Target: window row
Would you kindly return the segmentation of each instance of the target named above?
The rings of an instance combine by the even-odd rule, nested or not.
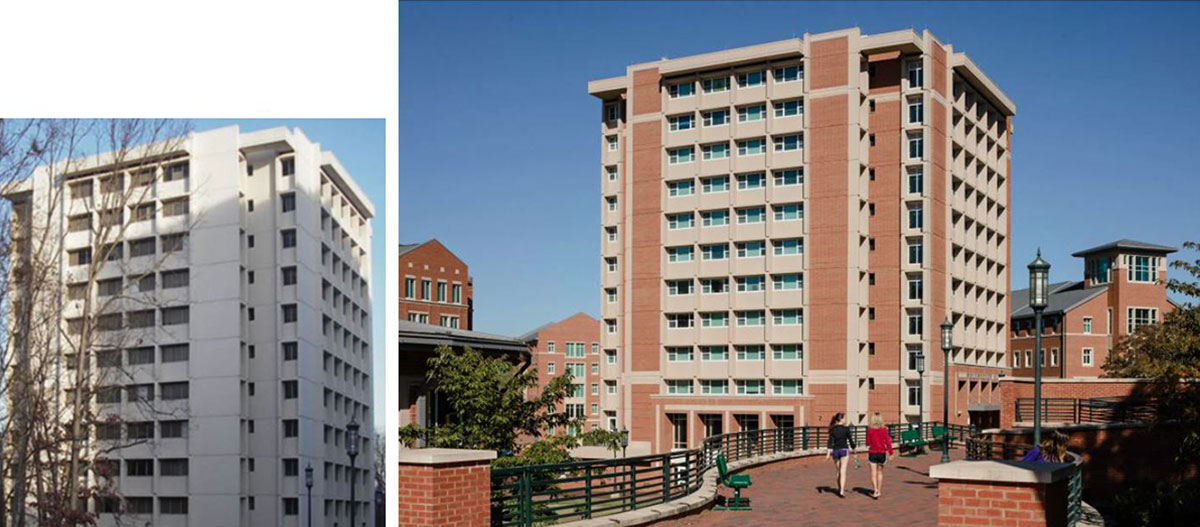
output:
[[[90,232],[94,229],[98,232],[117,232],[115,231],[105,231],[104,228],[119,227],[125,223],[125,215],[124,208],[114,208],[94,213],[90,212],[69,216],[67,222],[68,232]],[[162,218],[185,216],[189,214],[189,202],[187,196],[178,198],[161,201],[161,209],[152,201],[129,206],[129,225],[155,219],[160,209]]]
[[[565,357],[583,357],[587,348],[584,342],[566,342]],[[545,350],[548,353],[556,353],[556,345],[555,341],[546,341]],[[598,355],[600,350],[597,342],[590,343],[591,355]]]
[[[135,239],[124,243],[100,244],[95,248],[98,254],[94,255],[92,246],[68,251],[69,264],[75,266],[92,264],[95,255],[101,261],[119,261],[125,257],[125,246],[128,245],[128,256],[131,258],[156,255],[156,251],[163,255],[167,255],[187,249],[188,233],[172,234]]]
[[[732,379],[733,391],[730,391],[730,379],[668,379],[664,381],[666,388],[666,393],[670,395],[725,395],[729,394],[744,395],[767,395],[767,381],[763,379]],[[770,379],[770,395],[803,395],[803,379]],[[695,384],[699,384],[698,392]]]
[[[156,356],[159,363],[168,363],[189,362],[189,343],[179,343],[177,344],[165,344],[157,347],[157,354],[155,346],[142,346],[124,349],[111,349],[99,350],[94,353],[96,367],[101,368],[112,368],[126,366],[151,365],[156,364]],[[67,369],[76,369],[78,356],[73,353],[65,355]]]
[[[120,386],[114,385],[96,387],[95,392],[96,402],[100,404],[115,404],[123,402],[129,403],[150,402],[157,400],[167,401],[172,400],[187,400],[190,396],[190,386],[188,381],[158,383],[157,394],[154,383],[134,384]]]
[[[776,84],[802,81],[804,77],[803,65],[797,64],[769,69],[765,68],[757,70],[740,72],[733,75],[725,74],[707,77],[698,81],[666,81],[666,88],[669,98],[674,99],[686,98],[695,95],[697,83],[704,94],[722,93],[731,90],[731,77],[736,81],[736,88],[751,88],[765,85],[768,79],[768,70],[771,74],[771,80]]]
[[[97,460],[93,462],[93,470],[97,476],[114,479],[121,475],[135,477],[151,477],[155,475],[155,465],[157,460],[158,470],[158,476],[187,476],[189,472],[189,460],[185,458],[149,458],[145,459],[124,459],[125,471],[120,470],[121,460]]]
[[[789,238],[769,240],[773,247],[773,255],[780,256],[803,255],[803,238]],[[718,261],[730,259],[730,243],[719,243],[717,244],[703,244],[699,246],[702,261]],[[739,258],[752,258],[764,256],[766,242],[760,241],[748,241],[746,242],[733,242]],[[684,263],[694,261],[694,247],[690,245],[665,247],[668,263]],[[616,258],[609,258],[609,271],[616,271]]]
[[[96,294],[100,297],[118,296],[127,290],[131,292],[154,292],[159,285],[163,290],[177,288],[188,287],[190,282],[190,274],[188,269],[178,269],[145,274],[140,276],[117,277],[109,279],[101,279],[95,281]],[[80,300],[86,297],[89,290],[89,282],[75,282],[67,285],[67,300]]]
[[[74,199],[84,199],[93,197],[95,184],[98,180],[101,194],[117,194],[125,191],[125,173],[104,175],[80,181],[75,181],[68,184],[69,198]],[[129,171],[130,183],[131,188],[145,187],[153,184],[158,177],[158,170],[154,166],[140,169]],[[179,181],[189,178],[190,164],[186,161],[169,164],[162,167],[161,180],[165,182]]]
[[[784,203],[771,205],[772,217],[774,222],[796,221],[804,219],[804,208],[803,203]],[[767,218],[767,206],[750,206],[733,209],[738,225],[766,223]],[[705,227],[714,227],[731,225],[731,217],[729,209],[712,209],[699,211],[700,226]],[[668,230],[684,230],[694,228],[697,223],[696,219],[697,213],[696,212],[669,213],[665,215]],[[605,227],[614,229],[616,227]]]
[[[133,515],[151,515],[155,513],[154,504],[156,498],[150,497],[132,497],[128,496],[123,498],[113,497],[100,497],[96,498],[97,513],[104,514]],[[158,497],[158,514],[165,515],[187,515],[189,511],[187,497]]]
[[[190,320],[190,311],[188,306],[179,306],[130,311],[122,313],[109,313],[95,316],[93,328],[102,331],[117,331],[122,329],[145,328],[155,327],[156,321],[156,313],[161,313],[158,324],[165,326],[188,324]],[[85,322],[84,317],[75,317],[67,320],[69,334],[77,335],[82,333]]]
[[[768,104],[764,102],[735,107],[732,112],[728,107],[700,110],[700,122],[705,128],[724,126],[730,124],[733,114],[737,114],[736,120],[740,123],[756,122],[766,120],[769,113],[775,118],[800,117],[804,112],[804,101],[800,98],[795,99],[771,101],[770,106],[772,111],[768,113]],[[696,112],[688,112],[667,116],[668,130],[672,132],[691,130],[697,127]]]
[[[420,280],[420,287],[418,291],[418,279],[413,277],[405,277],[405,299],[417,299],[442,303],[462,304],[462,285],[457,283],[449,284],[444,281],[437,281],[436,286],[436,297],[432,294],[434,285],[432,280],[425,278]]]
[[[725,311],[690,313],[664,313],[668,329],[683,329],[696,327],[696,318],[700,319],[701,327],[721,328],[729,327],[730,313]],[[766,325],[766,310],[739,310],[732,313],[737,327],[762,327]],[[803,324],[803,309],[771,309],[772,321],[772,326],[797,326]]]
[[[725,277],[671,280],[665,280],[668,296],[686,296],[693,295],[696,290],[696,282],[699,281],[702,294],[723,294],[729,292],[729,279]],[[799,290],[803,289],[803,273],[777,273],[770,275],[773,291]],[[766,290],[767,275],[762,275],[734,276],[735,290],[739,292],[757,292]]]
[[[803,345],[796,343],[789,344],[770,344],[772,359],[776,361],[784,361],[803,360]],[[699,347],[701,361],[728,361],[730,355],[729,346],[725,345],[700,345]],[[765,356],[765,345],[735,345],[737,361],[756,360],[763,360]],[[665,348],[668,362],[691,362],[695,360],[695,353],[692,347],[686,346],[672,346]]]
[[[733,141],[738,157],[746,157],[762,155],[767,152],[768,137],[763,137]],[[770,136],[773,152],[781,152],[798,151],[804,148],[804,136],[800,133]],[[699,147],[704,161],[726,159],[732,156],[730,141],[703,144]],[[690,163],[696,161],[696,149],[693,145],[666,149],[667,160],[670,165]]]

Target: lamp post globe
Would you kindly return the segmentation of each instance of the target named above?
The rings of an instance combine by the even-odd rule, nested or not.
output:
[[[1048,280],[1050,264],[1041,257],[1039,248],[1034,261],[1028,264],[1029,284],[1029,305],[1035,314],[1034,398],[1034,446],[1040,445],[1042,413],[1041,383],[1043,355],[1042,344],[1043,322],[1043,312],[1049,304]]]
[[[620,438],[620,445],[622,449],[622,457],[626,457],[626,450],[629,443],[629,432],[627,428],[622,428]]]
[[[360,435],[359,434],[360,426],[353,417],[351,422],[347,424],[346,431],[347,437],[346,452],[350,459],[350,488],[351,492],[350,509],[350,523],[352,527],[357,525],[356,520],[356,511],[357,507],[356,498],[356,488],[355,459],[359,452]]]
[[[924,388],[923,375],[925,371],[925,356],[923,351],[918,351],[915,355],[915,368],[919,376],[919,408],[918,429],[923,422],[924,416],[923,406],[925,390]]]
[[[952,386],[949,373],[950,352],[952,348],[952,339],[953,323],[947,318],[940,326],[941,347],[944,353],[943,410],[943,440],[941,461],[944,463],[950,461],[949,454],[949,427],[948,404],[948,395]]]

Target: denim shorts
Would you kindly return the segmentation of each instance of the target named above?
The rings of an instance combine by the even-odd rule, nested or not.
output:
[[[832,458],[836,461],[847,456],[849,452],[848,449],[834,449],[832,452]]]

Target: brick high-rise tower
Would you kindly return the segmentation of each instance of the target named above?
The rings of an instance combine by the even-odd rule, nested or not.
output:
[[[602,397],[603,412],[630,430],[634,444],[655,451],[696,446],[703,436],[749,428],[826,423],[835,412],[848,411],[851,423],[864,423],[870,412],[881,412],[887,421],[916,420],[922,397],[926,420],[941,419],[944,378],[937,326],[948,317],[954,324],[952,421],[965,423],[971,410],[983,417],[998,401],[996,378],[1005,365],[1009,280],[1010,130],[1015,106],[967,56],[925,32],[901,31],[869,36],[853,28],[725,51],[629,66],[625,76],[592,81],[587,89],[601,104],[602,250],[602,336],[605,378],[619,381],[618,394]],[[916,352],[925,352],[927,369],[922,383],[913,367]]]

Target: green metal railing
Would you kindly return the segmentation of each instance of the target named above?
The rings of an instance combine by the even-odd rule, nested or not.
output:
[[[1062,398],[1045,398],[1041,399],[1042,418],[1044,422],[1081,423],[1106,423],[1140,421],[1148,421],[1153,417],[1155,410],[1153,401],[1144,399],[1130,399],[1122,397],[1100,397],[1084,399]],[[1015,420],[1019,422],[1031,421],[1033,417],[1034,398],[1018,398],[1015,403]]]
[[[501,527],[512,526],[527,527],[593,518],[668,502],[695,492],[702,485],[704,472],[715,466],[718,454],[724,454],[729,462],[778,453],[821,449],[828,445],[828,429],[823,426],[798,427],[750,430],[707,437],[696,449],[636,457],[492,469],[492,525]],[[943,426],[929,422],[919,425],[922,439],[933,439],[934,428],[943,428],[952,442],[962,443],[974,434],[974,428],[960,425]],[[917,429],[918,425],[894,424],[887,427],[894,442],[899,442],[901,430]],[[865,447],[866,426],[851,426],[852,437],[858,446]]]

